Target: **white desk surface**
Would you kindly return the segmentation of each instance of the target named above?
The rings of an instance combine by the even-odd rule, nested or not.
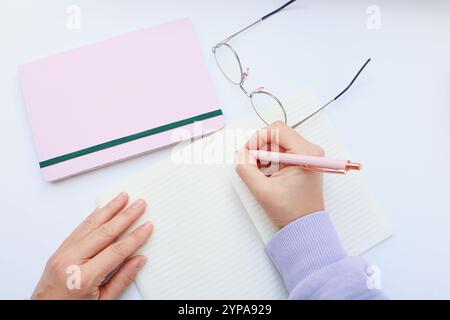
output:
[[[450,298],[450,212],[448,205],[450,194],[450,42],[450,1],[396,1],[378,0],[377,4],[381,10],[381,30],[367,29],[367,9],[374,1],[301,1],[234,41],[246,65],[254,67],[248,85],[255,87],[263,84],[282,97],[292,94],[300,87],[311,87],[324,100],[337,93],[350,79],[367,57],[373,60],[355,86],[328,111],[339,133],[356,160],[363,162],[368,183],[380,205],[394,223],[396,235],[365,254],[367,259],[381,268],[383,290],[392,298]],[[140,170],[168,154],[169,150],[162,150],[50,185],[41,179],[17,77],[17,67],[20,63],[188,15],[193,21],[210,75],[228,123],[252,113],[251,107],[240,91],[225,81],[216,66],[210,49],[213,44],[250,22],[282,4],[283,0],[220,1],[70,0],[17,0],[0,3],[0,109],[1,173],[0,274],[0,298],[25,298],[29,297],[49,256],[66,236],[93,208],[96,195],[112,183]],[[77,31],[66,29],[66,7],[76,3],[81,9],[81,29]],[[139,298],[139,292],[132,286],[123,298]]]

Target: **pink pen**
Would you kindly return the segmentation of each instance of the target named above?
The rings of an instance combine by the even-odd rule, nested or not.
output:
[[[257,159],[264,161],[271,162],[298,165],[308,170],[318,171],[326,173],[331,173],[346,174],[350,170],[361,170],[361,164],[348,161],[343,161],[328,159],[324,157],[302,155],[283,153],[271,152],[259,150],[250,150],[250,154]]]

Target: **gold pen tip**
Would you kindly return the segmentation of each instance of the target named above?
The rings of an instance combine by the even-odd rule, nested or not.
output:
[[[349,161],[346,166],[347,170],[356,170],[358,171],[362,169],[362,165],[359,163],[354,163]]]

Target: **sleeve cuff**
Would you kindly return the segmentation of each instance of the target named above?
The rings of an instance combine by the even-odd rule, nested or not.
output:
[[[298,219],[288,225],[275,234],[273,238],[267,243],[266,249],[272,260],[280,273],[289,292],[300,282],[316,271],[340,260],[347,256],[347,255],[341,244],[328,213],[321,210]]]

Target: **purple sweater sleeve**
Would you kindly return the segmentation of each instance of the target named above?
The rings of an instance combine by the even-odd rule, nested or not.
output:
[[[289,299],[386,299],[385,295],[378,289],[369,289],[366,271],[368,264],[360,257],[351,257],[347,255],[341,244],[330,218],[328,212],[317,212],[296,220],[279,231],[269,242],[266,249],[272,260],[280,273],[289,292]]]

